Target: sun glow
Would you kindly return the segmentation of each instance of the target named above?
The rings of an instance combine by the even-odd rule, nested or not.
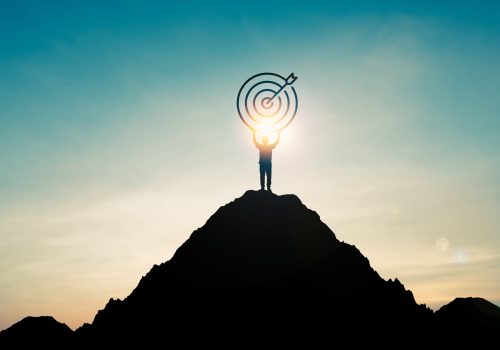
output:
[[[279,132],[273,131],[269,126],[263,125],[260,129],[255,131],[255,133],[257,140],[262,141],[262,138],[266,136],[268,137],[269,143],[275,143],[278,138]]]

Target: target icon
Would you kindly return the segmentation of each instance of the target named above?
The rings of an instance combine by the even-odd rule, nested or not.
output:
[[[247,127],[256,132],[273,133],[280,132],[292,122],[297,112],[298,104],[298,100],[296,91],[292,85],[296,81],[297,77],[292,73],[286,78],[274,73],[260,73],[251,77],[243,84],[238,93],[237,100],[237,108],[240,118]]]

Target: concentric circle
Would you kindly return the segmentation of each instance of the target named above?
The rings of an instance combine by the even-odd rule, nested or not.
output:
[[[293,120],[297,112],[298,106],[298,99],[295,89],[290,85],[286,85],[286,79],[280,75],[273,73],[260,73],[251,77],[243,84],[238,93],[237,100],[237,108],[239,116],[245,125],[254,131],[259,132],[264,131],[270,133],[279,132],[289,125]]]

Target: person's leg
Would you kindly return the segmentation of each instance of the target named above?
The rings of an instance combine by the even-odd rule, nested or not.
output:
[[[270,192],[271,189],[272,177],[272,164],[268,164],[267,169],[267,188]]]
[[[265,176],[265,166],[263,164],[259,164],[260,176],[260,180],[261,190],[264,190]]]

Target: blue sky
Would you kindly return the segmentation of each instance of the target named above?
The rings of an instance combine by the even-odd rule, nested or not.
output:
[[[51,314],[74,328],[90,320],[110,297],[125,297],[151,265],[167,260],[179,245],[219,207],[251,188],[258,188],[257,155],[248,132],[237,117],[235,101],[238,88],[251,75],[265,71],[298,75],[299,112],[274,153],[274,190],[278,193],[295,193],[344,240],[359,247],[385,279],[397,277],[414,291],[417,301],[437,307],[457,296],[481,296],[500,303],[499,219],[500,205],[500,99],[500,6],[493,2],[410,2],[406,1],[210,2],[108,2],[86,1],[81,3],[4,1],[0,2],[0,310],[0,330],[26,315]]]

